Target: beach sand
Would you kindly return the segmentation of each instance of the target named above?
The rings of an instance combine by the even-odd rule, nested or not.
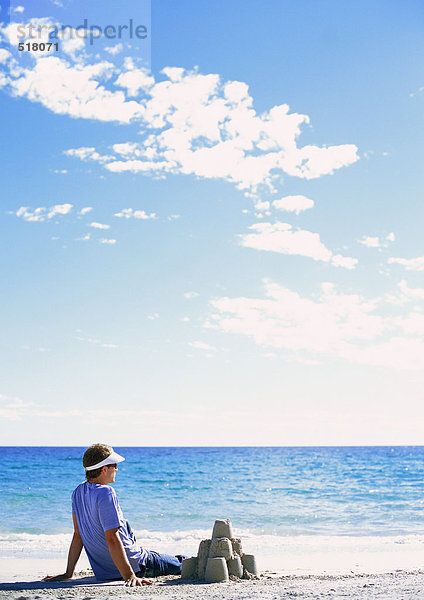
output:
[[[361,600],[377,598],[392,600],[424,599],[424,570],[406,571],[394,571],[386,573],[365,574],[353,573],[342,575],[317,574],[313,575],[282,575],[278,573],[262,573],[259,580],[238,580],[225,583],[209,584],[181,580],[179,577],[162,577],[154,580],[153,585],[134,588],[125,588],[122,582],[97,583],[87,570],[78,572],[72,581],[57,583],[45,583],[37,580],[45,570],[35,573],[44,565],[32,564],[34,576],[21,579],[16,575],[8,582],[0,583],[0,599],[9,600],[79,600],[127,599],[135,595],[148,599],[178,600],[245,600],[252,599],[271,600],[296,598],[321,600],[328,599]]]
[[[121,581],[100,583],[93,578],[86,555],[83,551],[77,566],[75,578],[71,581],[60,583],[47,583],[39,581],[45,576],[63,572],[66,564],[66,544],[68,539],[61,540],[61,550],[50,548],[50,556],[21,542],[14,546],[0,547],[0,600],[110,600],[128,599],[128,594],[136,594],[146,599],[181,600],[244,600],[313,599],[317,600],[340,599],[349,600],[381,598],[387,600],[424,599],[424,539],[420,536],[389,538],[357,538],[304,536],[280,539],[277,545],[270,540],[267,544],[255,546],[255,538],[246,536],[247,547],[256,554],[261,575],[258,580],[240,580],[217,584],[184,581],[177,577],[167,577],[155,579],[153,585],[133,589],[125,588]],[[174,554],[173,542],[163,549]],[[190,550],[195,552],[197,541]]]

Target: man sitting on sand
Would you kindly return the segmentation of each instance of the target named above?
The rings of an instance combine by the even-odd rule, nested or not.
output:
[[[69,550],[66,573],[55,576],[47,576],[42,581],[60,581],[71,579],[83,547],[97,580],[123,579],[125,586],[139,586],[153,583],[143,577],[155,577],[161,575],[180,575],[183,556],[169,556],[146,550],[138,545],[127,521],[125,521],[114,489],[109,484],[114,482],[117,469],[117,464],[126,460],[106,444],[94,444],[87,449],[82,458],[87,480],[78,486],[72,494],[72,512],[74,527],[74,533]]]

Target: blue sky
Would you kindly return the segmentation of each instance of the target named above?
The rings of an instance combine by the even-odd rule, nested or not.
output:
[[[248,1],[120,3],[61,0],[13,3],[0,31],[0,111],[2,127],[1,196],[0,416],[3,444],[51,444],[84,445],[100,439],[116,445],[255,445],[422,444],[424,342],[424,254],[422,242],[423,34],[424,10],[420,2]],[[18,26],[44,27],[41,43],[55,26],[70,25],[58,42],[59,51],[17,52]],[[129,23],[146,25],[147,39],[107,37],[105,28]],[[103,35],[90,44],[90,32],[79,38],[75,31],[83,25],[101,27]]]

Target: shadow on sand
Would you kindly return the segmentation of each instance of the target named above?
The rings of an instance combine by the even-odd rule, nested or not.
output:
[[[92,588],[94,587],[98,588],[123,587],[123,580],[118,580],[99,582],[92,576],[87,576],[61,582],[27,581],[4,583],[0,583],[0,591],[19,591],[64,589],[86,587]],[[183,580],[178,576],[170,576],[168,577],[159,577],[153,580],[154,584],[159,585],[175,586],[182,585],[199,585],[203,586],[209,584],[192,580]]]

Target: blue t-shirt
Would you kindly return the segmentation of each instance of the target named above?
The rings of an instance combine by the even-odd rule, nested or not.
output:
[[[138,572],[145,562],[147,554],[130,536],[114,489],[108,485],[102,485],[85,481],[76,488],[72,495],[72,511],[76,516],[79,530],[86,553],[95,576],[97,580],[103,580],[120,578],[121,576],[110,554],[104,532],[110,529],[119,527],[118,532],[130,564],[134,572]]]

